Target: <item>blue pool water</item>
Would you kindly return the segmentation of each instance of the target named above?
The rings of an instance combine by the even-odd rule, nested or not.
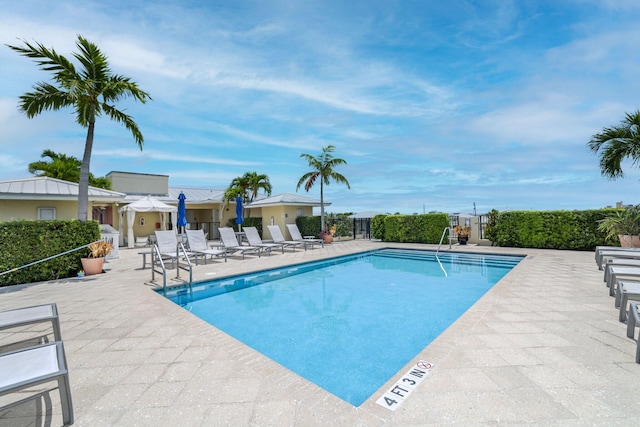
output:
[[[310,263],[194,285],[191,292],[185,289],[168,291],[166,296],[189,311],[296,373],[355,406],[360,405],[450,325],[519,262],[523,257],[456,253],[440,253],[436,259],[435,252],[385,249],[351,256]]]

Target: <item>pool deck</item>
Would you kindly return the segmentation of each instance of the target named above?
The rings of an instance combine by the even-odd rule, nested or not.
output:
[[[466,246],[453,246],[452,251],[529,255],[524,260],[360,407],[355,408],[199,319],[152,291],[151,269],[142,269],[141,249],[120,249],[120,257],[106,262],[104,275],[0,288],[0,310],[57,302],[70,374],[76,426],[327,426],[525,425],[616,426],[640,425],[640,364],[635,363],[636,342],[626,337],[626,325],[618,321],[618,312],[595,263],[593,252],[583,252]],[[384,247],[436,249],[433,245],[394,244],[363,240],[345,240],[317,249],[260,257],[230,257],[194,267],[194,280],[204,280]],[[419,359],[435,364],[430,374],[394,412],[375,402]],[[0,413],[0,426],[39,425],[43,418],[54,426],[62,423],[57,389],[50,393],[54,409],[36,420],[34,400]],[[0,345],[26,335],[24,330],[14,333],[0,332]]]

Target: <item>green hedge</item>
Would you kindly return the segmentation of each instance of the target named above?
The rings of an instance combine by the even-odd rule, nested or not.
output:
[[[619,242],[608,240],[603,232],[597,231],[598,221],[610,215],[610,210],[599,210],[569,211],[515,211],[499,213],[495,226],[495,243],[500,246],[531,248],[575,250],[594,250],[597,245],[614,245],[619,246]]]
[[[372,238],[377,239],[384,240],[384,235],[385,231],[384,222],[387,215],[380,214],[373,217],[371,221],[371,232]]]
[[[336,224],[336,232],[335,237],[353,237],[353,219],[349,218],[350,214],[335,214],[331,213],[325,215],[325,223],[328,228]],[[314,236],[319,237],[321,229],[321,220],[320,216],[302,216],[296,218],[296,224],[303,236]]]
[[[320,233],[321,229],[321,220],[320,216],[298,216],[295,222],[302,236],[314,236],[318,237]]]
[[[261,237],[262,235],[262,217],[249,217],[243,219],[242,227],[256,227]],[[226,226],[232,228],[237,231],[238,229],[238,225],[235,220],[237,218],[232,218],[227,221]]]
[[[449,226],[449,218],[448,214],[442,213],[437,214],[407,215],[389,215],[384,217],[384,234],[383,240],[388,241],[406,243],[439,243],[444,229]],[[380,227],[375,220],[380,216],[374,218],[376,225],[372,224],[374,235],[377,239]]]
[[[77,220],[31,221],[24,221],[0,222],[0,273],[82,246],[100,239],[100,231],[98,223],[94,221],[81,222]],[[4,286],[43,281],[75,276],[81,267],[81,258],[87,256],[89,250],[83,249],[11,273],[0,276],[0,286]]]

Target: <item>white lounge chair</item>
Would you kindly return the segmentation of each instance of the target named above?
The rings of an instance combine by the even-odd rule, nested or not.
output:
[[[147,236],[137,236],[135,239],[134,247],[138,248],[143,247],[148,247],[149,245],[149,237]]]
[[[69,378],[66,363],[66,359],[62,342],[58,341],[34,347],[29,347],[6,353],[0,354],[0,396],[15,393],[34,386],[53,381],[57,381],[60,397],[63,421],[64,425],[72,425],[74,420]],[[2,409],[21,403],[26,399],[22,398],[2,407]]]
[[[221,241],[223,245],[227,252],[234,253],[238,251],[242,253],[242,258],[244,259],[246,253],[256,253],[260,258],[262,248],[253,246],[249,246],[239,245],[234,231],[231,227],[221,227],[219,229]]]
[[[52,327],[54,339],[56,341],[61,341],[61,336],[57,305],[54,303],[50,304],[27,307],[0,312],[0,330],[39,323],[50,322]],[[48,342],[45,334],[44,341]]]
[[[325,240],[311,237],[303,238],[296,224],[286,224],[287,227],[293,241],[297,241],[301,242],[305,245],[305,249],[308,246],[313,247],[317,244],[321,245],[321,247],[324,247],[324,241]]]
[[[635,328],[640,326],[640,303],[631,303],[630,306],[628,319],[627,326],[627,337],[635,339]],[[637,340],[637,344],[636,355],[635,359],[636,363],[640,363],[640,335]]]
[[[172,263],[172,268],[174,268],[174,263],[179,264],[180,257],[187,258],[195,257],[197,265],[197,253],[186,251],[182,242],[178,242],[175,232],[171,230],[166,231],[155,231],[156,239],[156,245],[160,254],[163,259],[170,259]]]
[[[619,321],[623,323],[627,320],[627,310],[630,300],[640,301],[640,282],[620,280],[616,289],[615,302],[615,307],[619,307]]]
[[[186,230],[186,234],[189,247],[189,251],[201,254],[204,258],[206,264],[207,255],[211,256],[211,258],[215,257],[224,256],[225,262],[227,261],[227,251],[222,249],[213,249],[208,247],[206,238],[205,234],[203,230]]]
[[[618,266],[614,265],[608,267],[609,272],[606,283],[609,288],[609,292],[610,296],[615,296],[616,288],[620,279],[640,280],[640,267],[636,267]]]
[[[615,258],[632,259],[640,259],[640,248],[619,248],[617,249],[610,248],[606,249],[603,249],[596,252],[596,263],[601,271],[607,259]]]
[[[285,240],[283,235],[278,225],[267,225],[268,229],[275,244],[276,243],[283,244],[284,247],[291,247],[295,252],[295,248],[302,246],[306,251],[306,246],[303,242],[295,241],[289,241]]]
[[[280,243],[268,243],[263,242],[260,236],[256,227],[243,227],[244,232],[247,239],[249,243],[249,245],[263,248],[263,250],[267,250],[270,255],[272,249],[276,248],[280,248],[284,254],[284,244]]]
[[[638,267],[640,267],[640,259],[614,258],[606,259],[606,263],[604,265],[604,281],[606,282],[608,279],[610,268],[608,267],[615,266]]]

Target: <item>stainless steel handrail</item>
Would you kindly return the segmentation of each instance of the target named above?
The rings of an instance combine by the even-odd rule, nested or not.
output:
[[[154,244],[151,249],[151,256],[152,282],[155,282],[155,273],[162,274],[163,278],[163,292],[166,291],[166,268],[163,261],[158,248],[157,244]],[[161,271],[156,271],[157,262],[163,270]]]
[[[176,247],[176,278],[180,278],[180,269],[184,269],[185,271],[189,271],[189,282],[188,280],[189,290],[191,290],[193,278],[192,264],[186,251],[183,244],[179,242]],[[151,258],[152,268],[152,282],[155,282],[155,273],[162,274],[163,278],[163,292],[166,292],[167,282],[167,271],[159,249],[156,243],[152,248]],[[181,266],[180,261],[181,256],[186,260],[187,266]],[[158,264],[161,268],[161,271],[155,269]]]
[[[177,276],[179,279],[179,271],[182,267],[187,272],[187,267],[183,267],[180,264],[180,250],[184,255],[184,259],[188,265],[189,277],[189,286],[191,289],[192,281],[192,264],[182,242],[178,242],[176,266]]]
[[[439,244],[439,245],[436,252],[436,257],[440,249],[446,232],[449,231],[449,249],[451,249],[451,243],[452,239],[451,232],[451,228],[449,227],[445,227],[442,234]]]

